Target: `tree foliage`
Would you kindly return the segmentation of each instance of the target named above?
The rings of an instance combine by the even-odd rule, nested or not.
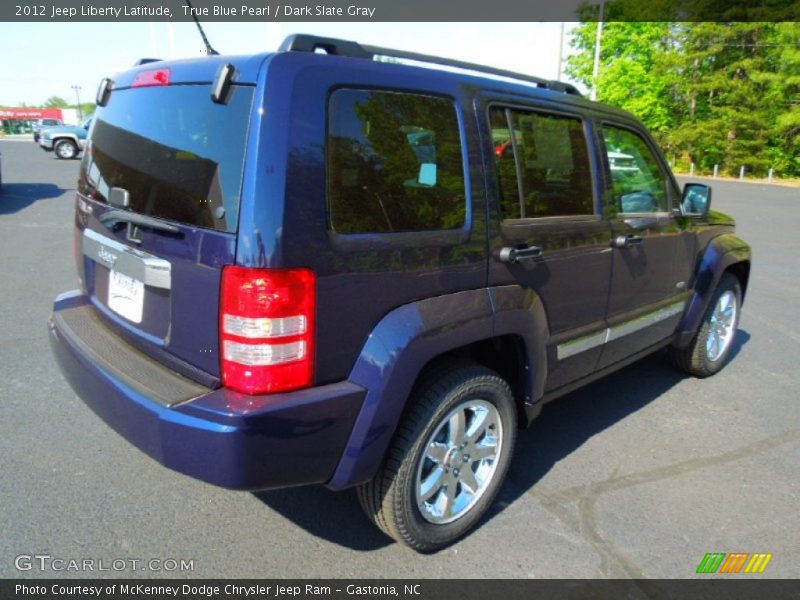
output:
[[[684,167],[693,162],[702,171],[710,171],[716,163],[733,175],[744,165],[748,172],[764,175],[770,167],[783,176],[800,176],[800,23],[720,22],[681,23],[653,22],[611,22],[603,25],[600,68],[597,83],[592,78],[597,22],[584,22],[573,31],[572,45],[578,52],[568,58],[567,74],[588,86],[597,85],[598,100],[619,106],[634,113],[652,130],[672,160]]]
[[[64,108],[69,106],[69,103],[64,99],[58,96],[51,96],[45,101],[44,106],[46,108]]]
[[[81,114],[85,117],[91,114],[95,111],[96,107],[92,101],[88,103],[81,103],[80,105],[74,104],[70,105],[70,108],[74,108],[79,110]]]

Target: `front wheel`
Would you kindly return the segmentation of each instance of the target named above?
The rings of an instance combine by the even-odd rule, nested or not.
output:
[[[54,149],[56,156],[60,159],[71,159],[77,157],[78,151],[76,144],[72,141],[67,139],[63,140],[60,140],[55,144]]]
[[[392,538],[418,551],[430,551],[448,545],[467,533],[485,513],[493,501],[505,477],[513,452],[517,429],[516,406],[509,386],[496,372],[468,362],[449,365],[427,377],[411,399],[409,409],[400,425],[383,464],[374,479],[358,489],[359,500],[368,517]]]
[[[671,354],[673,362],[679,369],[697,377],[708,377],[722,369],[731,351],[738,327],[742,295],[739,280],[733,274],[725,273],[719,283],[697,333],[689,346],[683,349],[672,349]]]

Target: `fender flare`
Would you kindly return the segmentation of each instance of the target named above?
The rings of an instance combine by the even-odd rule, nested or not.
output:
[[[77,149],[80,151],[82,147],[79,140],[76,135],[72,134],[60,134],[56,137],[52,138],[53,149],[58,142],[62,140],[67,139],[71,141],[75,144]]]
[[[752,251],[750,246],[742,239],[733,233],[719,235],[711,239],[699,260],[691,296],[682,321],[678,328],[678,334],[674,343],[676,348],[685,348],[691,343],[706,311],[709,303],[725,271],[735,264],[744,263],[750,264]],[[743,287],[743,292],[747,282],[745,280]]]
[[[425,299],[398,307],[385,315],[370,334],[349,376],[349,381],[366,389],[367,393],[339,463],[327,486],[332,489],[339,490],[366,482],[374,476],[388,448],[416,380],[423,368],[434,358],[459,347],[508,333],[515,333],[529,339],[542,329],[531,325],[533,319],[542,317],[545,311],[536,309],[527,313],[517,305],[512,308],[511,303],[520,297],[521,290],[515,293],[507,290],[496,293],[494,288],[482,288]],[[533,351],[534,363],[526,343],[529,365],[542,363],[538,350]],[[499,318],[495,319],[495,303],[499,301],[502,308]],[[532,386],[531,390],[544,386],[543,376],[540,386]]]

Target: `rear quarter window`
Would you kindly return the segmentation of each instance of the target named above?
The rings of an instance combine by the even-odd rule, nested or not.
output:
[[[327,150],[328,196],[331,228],[336,232],[346,234],[459,229],[465,224],[466,204],[462,148],[456,108],[452,100],[427,95],[382,91],[341,89],[332,92],[329,103]]]

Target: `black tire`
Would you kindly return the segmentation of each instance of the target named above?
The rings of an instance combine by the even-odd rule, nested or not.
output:
[[[60,159],[74,159],[78,154],[78,149],[76,144],[71,140],[67,139],[57,140],[54,146],[55,155]]]
[[[738,278],[730,273],[725,273],[722,277],[708,307],[698,330],[691,343],[683,349],[671,348],[671,358],[674,365],[681,370],[694,376],[702,378],[713,375],[723,368],[733,346],[736,335],[741,309],[741,286]],[[732,332],[728,341],[718,356],[713,356],[717,353],[713,351],[713,335],[720,336],[715,331],[715,313],[721,298],[726,294],[732,294],[735,304],[732,319]],[[712,348],[709,350],[709,342]]]
[[[429,374],[415,390],[382,465],[374,479],[358,488],[359,501],[367,516],[385,533],[399,542],[418,551],[432,551],[452,543],[467,533],[480,519],[491,505],[506,475],[513,452],[517,429],[516,405],[509,385],[495,372],[477,364],[466,362],[444,364]],[[468,498],[461,514],[444,508],[442,517],[424,516],[422,506],[438,511],[435,500],[429,504],[416,496],[428,463],[443,472],[442,481],[452,482],[453,496]],[[455,412],[462,414],[464,426],[465,440],[469,439],[470,426],[476,427],[482,416],[501,423],[485,429],[471,441],[448,449],[440,463],[434,463],[427,453],[435,445],[444,448],[450,441],[438,442],[432,436],[446,426],[449,439]],[[485,452],[494,440],[495,458],[476,459],[467,452]],[[467,468],[472,473],[468,481],[480,487],[475,493],[458,478],[467,479]],[[434,495],[439,501],[443,493],[447,503],[449,484],[445,483]],[[439,523],[431,522],[433,518],[448,519],[452,516],[453,520]]]

